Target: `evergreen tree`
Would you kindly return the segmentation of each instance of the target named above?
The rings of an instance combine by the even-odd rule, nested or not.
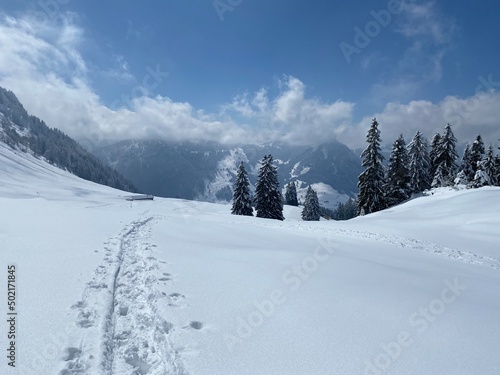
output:
[[[438,133],[436,133],[433,138],[431,144],[431,148],[429,158],[430,156],[430,175],[431,179],[432,179],[436,172],[438,165],[437,156],[439,152],[439,147],[441,140],[441,135]]]
[[[462,169],[457,175],[454,181],[455,185],[455,186],[462,185],[468,185],[470,182],[467,177],[464,171]]]
[[[257,217],[280,220],[284,220],[283,213],[283,198],[279,189],[279,185],[277,169],[273,164],[273,157],[270,155],[266,155],[262,160],[260,169],[258,175],[258,179],[256,184],[255,197],[255,205],[257,213]]]
[[[459,176],[456,177],[461,181],[460,184],[466,184],[470,182],[474,179],[475,172],[473,170],[473,164],[471,156],[471,152],[469,144],[467,144],[463,154],[461,163]]]
[[[400,137],[394,142],[393,147],[389,161],[387,170],[386,189],[386,202],[388,206],[396,205],[408,199],[411,194],[410,180],[411,182],[408,159],[409,160],[405,141],[402,134]]]
[[[445,128],[444,134],[441,137],[437,150],[436,161],[437,169],[434,176],[433,187],[448,186],[452,184],[456,176],[457,170],[456,160],[458,156],[456,152],[456,146],[457,140],[454,135],[449,123]],[[434,178],[439,171],[439,178]]]
[[[472,183],[472,187],[478,188],[484,186],[495,185],[497,184],[496,177],[496,170],[495,159],[493,151],[493,147],[490,145],[487,152],[485,156],[481,161],[477,163],[477,170],[474,179]]]
[[[343,203],[339,202],[336,209],[335,210],[331,216],[332,219],[337,220],[348,220],[352,218],[356,217],[356,201],[351,198],[349,198],[347,202]]]
[[[431,183],[430,178],[430,171],[431,165],[427,141],[425,137],[418,131],[408,146],[410,182],[411,191],[414,193],[418,193],[430,188]]]
[[[286,205],[297,206],[299,205],[297,195],[296,186],[294,182],[290,182],[286,187],[285,198],[285,203]]]
[[[378,121],[374,118],[371,126],[368,132],[366,140],[368,144],[367,148],[363,151],[362,156],[363,160],[362,165],[365,169],[358,179],[358,184],[357,215],[364,215],[384,209],[386,206],[384,196],[384,169],[383,162],[384,158],[381,152],[380,145],[381,141]]]
[[[243,162],[241,162],[237,172],[237,174],[233,194],[232,214],[236,215],[253,216],[253,211],[251,198],[250,193],[248,176],[243,164]]]
[[[309,186],[306,195],[305,200],[304,207],[302,211],[302,219],[305,221],[320,221],[321,212],[318,198],[317,193],[313,190],[311,186]]]
[[[485,149],[483,141],[481,135],[478,135],[473,143],[471,148],[470,151],[470,159],[472,171],[471,172],[471,181],[476,178],[475,177],[476,171],[478,170],[479,164],[483,160],[485,153]]]
[[[442,187],[447,185],[448,177],[444,164],[440,164],[437,169],[434,175],[433,182],[432,180],[431,187],[433,188]]]
[[[486,153],[484,161],[484,168],[490,179],[490,185],[493,186],[499,186],[500,182],[497,177],[498,175],[497,162],[495,154],[494,156],[493,146],[490,144]]]

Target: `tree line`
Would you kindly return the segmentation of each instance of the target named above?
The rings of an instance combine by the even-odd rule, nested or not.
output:
[[[358,187],[359,191],[356,202],[356,215],[363,215],[379,211],[403,202],[415,194],[421,193],[431,188],[464,185],[468,188],[476,188],[484,186],[500,186],[500,156],[495,154],[491,143],[486,151],[481,135],[477,136],[473,143],[466,146],[461,162],[458,165],[458,155],[456,150],[457,140],[453,133],[451,125],[446,125],[442,134],[438,133],[434,135],[430,145],[425,137],[418,131],[414,136],[410,144],[406,145],[404,138],[401,134],[393,144],[387,167],[383,164],[384,158],[381,152],[381,135],[378,122],[374,117],[366,138],[367,146],[362,155],[362,165],[365,170],[358,178]]]
[[[381,151],[381,134],[377,120],[374,117],[366,138],[367,146],[361,154],[363,170],[358,179],[358,194],[355,200],[351,198],[346,202],[338,204],[337,208],[333,211],[320,206],[317,194],[309,185],[303,204],[302,219],[308,221],[318,221],[322,215],[337,220],[347,220],[359,215],[364,215],[382,210],[401,203],[420,193],[433,188],[464,185],[468,188],[476,188],[484,186],[500,186],[500,155],[495,155],[492,144],[486,149],[480,134],[474,141],[466,146],[460,165],[458,164],[457,141],[450,124],[446,125],[442,134],[436,132],[430,144],[419,130],[408,145],[401,134],[395,141],[386,167],[384,163],[384,157]],[[238,169],[233,194],[232,214],[238,215],[253,216],[254,206],[257,217],[283,220],[283,204],[299,206],[295,182],[287,184],[284,198],[279,188],[277,168],[273,163],[273,155],[266,155],[261,161],[255,191],[255,197],[251,195],[248,176],[242,162]]]

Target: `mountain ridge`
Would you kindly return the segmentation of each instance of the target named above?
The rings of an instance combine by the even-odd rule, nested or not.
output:
[[[238,164],[243,162],[248,172],[252,191],[255,184],[260,161],[264,155],[272,154],[278,169],[280,186],[283,190],[286,184],[292,181],[297,183],[299,199],[304,197],[306,189],[310,184],[318,191],[321,205],[333,209],[338,202],[342,202],[357,194],[357,178],[362,171],[360,158],[342,142],[334,141],[315,146],[299,146],[276,142],[260,145],[249,144],[239,145],[224,145],[213,142],[187,142],[177,143],[158,140],[123,140],[110,145],[105,145],[93,150],[94,154],[102,160],[113,167],[136,184],[141,190],[158,196],[175,198],[194,199],[214,202],[231,200],[232,190]]]
[[[90,181],[109,186],[122,190],[136,192],[137,188],[114,169],[103,163],[96,157],[86,150],[77,142],[58,129],[48,127],[43,120],[29,114],[13,92],[0,87],[0,141],[11,148],[30,153],[36,157],[41,158],[59,168],[70,172],[80,177]]]

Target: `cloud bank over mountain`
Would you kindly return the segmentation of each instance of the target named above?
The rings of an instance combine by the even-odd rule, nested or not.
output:
[[[353,102],[340,99],[330,103],[308,95],[307,85],[298,77],[284,75],[275,80],[272,89],[265,87],[253,93],[244,92],[220,104],[218,111],[208,112],[187,102],[177,102],[168,97],[155,94],[154,89],[168,73],[162,70],[160,65],[148,67],[146,76],[139,81],[130,74],[127,62],[117,56],[116,66],[107,68],[103,73],[118,80],[134,80],[138,83],[131,92],[107,104],[95,90],[90,72],[97,68],[84,57],[89,38],[75,14],[62,13],[45,23],[29,14],[16,17],[3,15],[0,20],[0,85],[15,92],[29,112],[45,120],[49,126],[59,128],[76,139],[85,140],[90,145],[99,145],[102,141],[159,139],[175,141],[215,141],[227,144],[244,143],[260,143],[279,140],[294,144],[314,145],[334,138],[354,148],[363,146],[366,132],[372,117],[377,117],[381,126],[383,140],[389,144],[402,132],[408,139],[418,130],[429,136],[443,128],[446,123],[452,123],[457,137],[462,141],[470,140],[480,132],[487,141],[494,142],[500,137],[498,122],[500,115],[500,95],[495,89],[500,85],[491,77],[478,77],[478,86],[474,94],[465,98],[449,96],[436,103],[425,100],[413,100],[406,103],[388,102],[382,111],[367,115]]]

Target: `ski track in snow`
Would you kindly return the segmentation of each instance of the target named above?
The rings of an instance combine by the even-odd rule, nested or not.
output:
[[[123,375],[163,375],[167,374],[187,375],[181,359],[169,340],[169,334],[176,328],[158,313],[158,304],[164,301],[169,307],[177,307],[184,297],[180,292],[167,295],[156,288],[160,282],[171,280],[170,274],[161,271],[160,263],[152,254],[152,249],[156,246],[150,243],[151,224],[158,219],[144,212],[144,219],[133,222],[124,229],[119,237],[111,238],[105,245],[106,255],[103,262],[95,271],[95,277],[88,283],[81,300],[72,307],[79,310],[76,325],[86,330],[98,331],[99,342],[87,342],[85,332],[78,347],[68,347],[64,356],[65,366],[59,375],[82,374]]]
[[[466,263],[490,267],[494,269],[500,269],[500,259],[491,257],[484,256],[468,251],[462,251],[442,246],[438,244],[409,238],[370,232],[366,231],[360,231],[345,229],[307,226],[298,224],[278,225],[274,224],[244,223],[247,225],[251,225],[263,227],[282,228],[313,232],[317,232],[326,235],[341,236],[368,239],[385,242],[398,247],[408,249],[422,251],[435,254]],[[232,221],[230,223],[238,223],[240,222]]]

